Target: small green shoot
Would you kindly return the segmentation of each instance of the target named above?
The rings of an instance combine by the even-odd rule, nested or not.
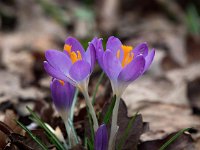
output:
[[[34,141],[44,150],[48,150],[48,147],[47,149],[46,145],[43,144],[40,139],[39,139],[34,135],[32,133],[29,129],[20,122],[17,120],[16,119],[16,123],[20,126],[22,127],[20,128],[23,128]]]
[[[112,115],[113,109],[115,105],[116,97],[117,96],[113,96],[112,101],[111,99],[111,104],[110,104],[106,113],[103,119],[103,122],[106,124],[108,124]]]
[[[99,86],[102,81],[102,80],[104,76],[104,72],[103,71],[98,79],[97,84],[96,84],[94,92],[92,96],[92,104],[94,105],[97,91],[98,91]]]
[[[178,138],[185,132],[190,130],[190,128],[185,128],[187,129],[183,129],[181,130],[170,139],[165,143],[163,144],[159,150],[164,150],[170,145]]]
[[[34,112],[27,106],[27,108],[31,115],[30,119],[31,119],[35,122],[42,128],[44,129],[52,143],[55,145],[58,150],[64,150],[66,149],[61,143],[57,137],[56,137],[54,133],[53,134],[41,119],[40,119],[38,115]]]
[[[91,143],[94,143],[94,135],[95,133],[94,132],[92,120],[91,116],[88,109],[87,108],[88,112],[87,110],[88,113],[89,123],[91,134],[91,139],[90,141],[88,137],[87,144],[89,140],[90,144],[90,146],[91,144],[93,148],[95,146]]]
[[[94,148],[94,146],[92,142],[91,143],[91,139],[90,141],[87,137],[86,140],[87,146],[89,150],[93,150]]]
[[[136,112],[134,116],[129,120],[127,127],[124,132],[122,138],[121,136],[120,142],[117,147],[118,147],[117,150],[121,150],[123,148],[123,144],[124,145],[129,134],[130,130],[133,125],[138,114],[138,112]]]

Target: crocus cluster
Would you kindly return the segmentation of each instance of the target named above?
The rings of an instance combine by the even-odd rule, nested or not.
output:
[[[95,141],[95,149],[98,150],[115,149],[115,141],[117,130],[118,130],[117,121],[118,110],[120,98],[128,85],[142,75],[149,67],[153,60],[155,54],[155,50],[153,49],[149,51],[147,43],[142,43],[138,45],[134,48],[130,46],[123,45],[119,39],[111,35],[108,40],[106,46],[106,50],[103,49],[102,40],[101,38],[95,38],[90,42],[89,42],[87,50],[85,51],[80,43],[74,38],[70,37],[66,39],[63,51],[53,50],[46,50],[45,56],[47,61],[44,61],[44,67],[46,71],[49,75],[53,77],[51,85],[51,89],[53,101],[56,107],[59,111],[64,110],[69,110],[72,103],[75,87],[79,89],[83,94],[85,98],[90,113],[92,117],[94,130],[96,132]],[[88,88],[89,78],[93,70],[96,60],[97,60],[100,66],[110,79],[112,87],[113,93],[116,97],[116,102],[113,111],[112,118],[111,131],[109,139],[109,143],[107,147],[108,141],[106,127],[104,124],[99,127],[95,112],[88,94]]]

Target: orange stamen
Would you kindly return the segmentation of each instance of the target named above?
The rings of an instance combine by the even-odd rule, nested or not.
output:
[[[60,80],[59,81],[62,86],[64,86],[64,81]]]
[[[64,45],[64,50],[68,52],[69,54],[71,51],[71,47],[73,47],[67,44]]]
[[[77,54],[75,51],[71,51],[72,46],[67,44],[64,45],[64,50],[68,53],[72,62],[73,63],[74,63],[79,60],[82,60],[82,56],[79,50],[78,49]]]
[[[121,47],[124,53],[122,54],[124,54],[122,62],[121,61],[122,67],[124,67],[132,61],[134,57],[134,53],[132,52],[133,48],[134,47],[122,45]],[[120,56],[120,50],[118,50],[117,53],[117,57],[119,60]]]

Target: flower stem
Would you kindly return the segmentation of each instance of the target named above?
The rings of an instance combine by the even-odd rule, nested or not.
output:
[[[116,149],[115,148],[116,133],[117,133],[119,126],[118,128],[117,122],[118,116],[118,112],[120,100],[120,96],[117,96],[116,99],[115,105],[113,110],[112,117],[111,129],[109,143],[109,148],[107,149],[112,150]]]
[[[87,105],[93,121],[93,126],[95,133],[97,130],[99,125],[98,124],[97,118],[95,113],[94,108],[91,101],[89,95],[87,94],[89,93],[85,91],[84,93],[83,91],[84,98],[85,96],[86,104]]]
[[[73,101],[71,108],[69,120],[72,122],[73,122],[74,116],[74,111],[75,107],[78,97],[79,90],[77,88],[74,96]]]
[[[69,146],[72,147],[76,146],[78,144],[76,140],[75,134],[73,133],[73,129],[71,127],[68,120],[67,122],[66,120],[65,125],[66,129],[69,141]]]
[[[71,130],[69,126],[67,119],[65,122],[64,122],[67,133],[68,136],[69,146],[71,148],[73,144],[72,143],[71,134]]]
[[[76,141],[76,136],[72,131],[72,129],[70,125],[68,120],[69,118],[69,111],[64,112],[60,113],[61,115],[61,117],[63,121],[64,122],[68,137],[69,146],[70,148],[76,145],[77,144],[78,144]]]

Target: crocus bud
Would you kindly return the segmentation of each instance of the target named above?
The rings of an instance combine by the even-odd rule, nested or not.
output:
[[[108,148],[108,136],[107,129],[105,124],[102,124],[98,129],[96,132],[95,137],[95,150],[107,150]]]
[[[55,105],[57,110],[59,111],[63,111],[68,110],[70,109],[72,104],[75,92],[75,87],[70,84],[70,83],[55,79],[53,79],[50,86],[51,90],[52,97],[54,105]]]

